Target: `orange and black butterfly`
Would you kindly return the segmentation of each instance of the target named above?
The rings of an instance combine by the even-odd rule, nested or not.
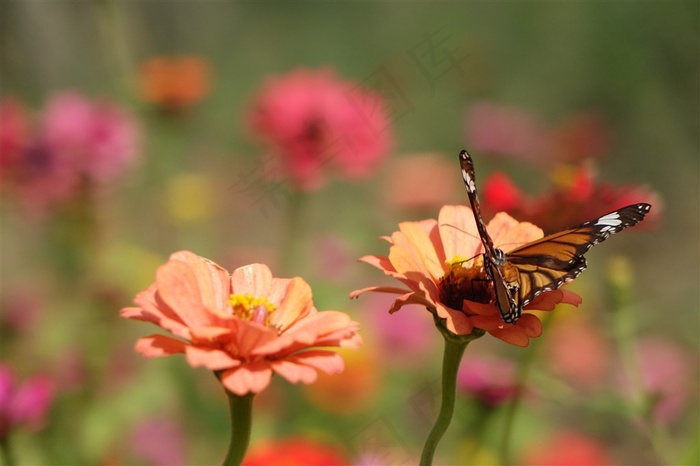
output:
[[[651,205],[646,203],[633,204],[604,215],[598,218],[561,231],[516,248],[507,253],[495,247],[481,216],[475,181],[473,160],[464,149],[459,155],[462,175],[476,223],[485,251],[483,255],[485,270],[493,284],[495,300],[503,320],[507,323],[514,323],[521,315],[523,308],[541,293],[554,290],[577,277],[587,266],[586,260],[583,256],[592,246],[605,240],[611,235],[640,222],[651,209]]]

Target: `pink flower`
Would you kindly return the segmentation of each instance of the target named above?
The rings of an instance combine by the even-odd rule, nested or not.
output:
[[[338,79],[331,70],[313,70],[299,69],[282,76],[270,78],[262,87],[248,113],[249,126],[258,138],[268,144],[270,151],[267,158],[265,171],[268,178],[282,178],[288,175],[299,189],[312,190],[321,187],[324,182],[324,167],[328,162],[346,178],[360,178],[368,176],[389,151],[392,144],[388,111],[385,103],[378,94],[361,88],[355,83]]]
[[[45,417],[53,399],[53,382],[46,376],[36,376],[18,385],[9,366],[5,364],[0,364],[0,441],[4,440],[17,427],[23,425],[32,430],[38,430],[42,428],[45,422]]]
[[[681,347],[669,341],[656,337],[647,337],[640,340],[637,345],[637,353],[641,375],[642,388],[649,397],[651,415],[655,420],[665,423],[669,423],[679,418],[687,407],[689,399],[694,390],[697,395],[697,384],[691,381],[697,381],[698,358],[692,356]],[[629,379],[629,368],[621,368],[616,371],[618,375],[618,385],[624,393],[629,394],[635,391]]]
[[[547,348],[543,353],[552,370],[576,386],[590,389],[599,388],[605,383],[610,365],[611,353],[610,345],[601,331],[587,320],[572,316],[553,323],[552,331],[545,343]]]
[[[76,92],[65,92],[54,96],[44,111],[42,133],[47,144],[54,150],[62,153],[64,158],[72,160],[77,170],[98,181],[107,181],[121,174],[132,165],[138,152],[139,138],[137,126],[125,112],[106,102],[91,102]]]
[[[0,178],[4,183],[7,175],[20,161],[23,153],[29,145],[30,137],[29,122],[22,106],[15,98],[8,98],[0,103]]]
[[[359,325],[343,313],[336,311],[318,312],[314,306],[309,285],[299,277],[288,279],[273,278],[268,266],[256,264],[241,267],[230,273],[212,262],[186,250],[171,254],[170,260],[158,269],[155,283],[135,297],[136,307],[121,309],[121,316],[154,323],[178,338],[156,334],[138,340],[135,350],[148,358],[184,353],[190,366],[215,370],[226,389],[238,395],[260,392],[267,387],[274,372],[293,383],[313,383],[316,379],[318,369],[330,374],[342,372],[344,360],[335,352],[317,347],[338,347],[357,348],[362,341],[358,333]]]
[[[131,436],[130,445],[135,455],[147,464],[157,466],[167,466],[187,463],[184,448],[186,440],[183,430],[176,423],[164,419],[154,418],[145,420],[138,424]]]
[[[412,210],[438,208],[454,199],[457,193],[462,193],[464,189],[460,178],[454,176],[454,164],[452,160],[435,153],[401,155],[392,160],[384,185],[384,196],[388,204],[393,208]]]
[[[429,219],[418,222],[404,222],[399,224],[399,230],[388,237],[382,237],[391,244],[388,257],[376,256],[364,256],[360,260],[378,268],[387,275],[399,281],[404,287],[374,286],[352,292],[349,297],[354,298],[366,292],[378,292],[398,295],[388,312],[393,313],[406,305],[415,304],[425,306],[433,315],[443,321],[446,329],[456,335],[471,335],[474,329],[481,329],[510,344],[523,347],[529,345],[529,339],[540,336],[542,329],[541,321],[534,314],[525,313],[513,324],[504,324],[494,301],[493,292],[483,267],[483,245],[479,238],[473,214],[467,206],[444,206],[440,211],[438,220]],[[488,223],[487,228],[496,246],[507,252],[518,246],[543,237],[542,230],[529,223],[520,223],[504,213],[499,213]],[[556,304],[563,302],[576,305],[580,304],[581,297],[572,292],[560,289],[541,294],[527,306],[526,310],[552,310]]]
[[[512,361],[504,359],[484,358],[485,359],[468,358],[463,360],[460,366],[457,381],[457,385],[460,390],[475,397],[490,406],[497,406],[511,399],[517,392],[516,367]]]
[[[397,319],[385,310],[391,307],[393,299],[390,295],[376,294],[367,297],[363,315],[367,323],[366,327],[375,334],[380,353],[385,361],[405,366],[410,366],[415,368],[418,363],[429,354],[434,341],[433,335],[434,325],[430,319],[426,319],[424,313],[419,309],[410,310],[402,315],[401,319]]]
[[[576,114],[564,119],[562,124],[555,126],[548,126],[527,110],[482,101],[472,105],[467,112],[466,133],[469,144],[474,150],[518,158],[548,166],[553,163],[578,162],[582,159],[597,157],[604,152],[608,144],[608,138],[605,121],[598,113],[589,111]]]
[[[139,140],[138,128],[128,115],[116,107],[105,102],[95,103],[74,92],[67,92],[55,95],[45,109],[38,127],[32,128],[20,105],[11,100],[3,102],[0,106],[0,149],[2,153],[0,160],[1,177],[5,191],[12,194],[25,207],[37,213],[44,213],[48,208],[67,201],[76,195],[87,183],[104,183],[123,173],[136,159]]]

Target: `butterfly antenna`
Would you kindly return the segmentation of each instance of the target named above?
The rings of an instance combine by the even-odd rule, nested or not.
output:
[[[453,228],[462,233],[468,236],[478,240],[481,241],[480,237],[478,236],[468,232],[460,228],[450,224],[443,223],[438,226],[442,227],[446,227]]]

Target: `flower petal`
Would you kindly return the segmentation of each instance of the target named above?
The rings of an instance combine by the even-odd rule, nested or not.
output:
[[[189,365],[193,367],[198,367],[202,366],[211,370],[218,370],[225,369],[237,366],[242,363],[238,360],[234,359],[230,354],[218,349],[187,345],[185,349],[186,358]]]
[[[269,385],[273,372],[269,362],[265,361],[260,361],[247,364],[224,371],[221,376],[221,381],[228,390],[237,395],[242,396],[251,393],[259,393]]]
[[[272,315],[271,320],[271,324],[283,332],[294,323],[308,314],[313,306],[311,301],[312,295],[310,286],[301,278],[295,277],[288,283],[284,297],[278,308]]]
[[[231,276],[232,289],[232,293],[237,294],[248,294],[257,297],[267,297],[272,281],[272,274],[269,268],[265,265],[256,263],[241,267],[234,270]]]
[[[188,344],[164,335],[155,334],[150,336],[141,338],[136,342],[135,351],[142,354],[145,358],[150,358],[168,356],[174,354],[184,353]]]
[[[368,292],[380,292],[394,294],[400,294],[402,295],[410,291],[405,289],[385,286],[374,286],[362,289],[356,290],[350,293],[349,298],[352,299],[358,298],[362,294]],[[408,294],[413,293],[412,291]]]
[[[306,351],[272,363],[273,370],[292,383],[297,383],[300,381],[306,384],[314,382],[317,377],[317,369],[322,370],[328,374],[341,373],[344,367],[344,362],[341,356],[334,352],[318,350],[320,351]]]
[[[513,324],[506,324],[501,328],[493,330],[489,330],[489,333],[495,337],[515,346],[524,347],[529,346],[529,339],[539,337],[542,332],[542,325],[540,320],[534,314],[524,314]]]
[[[442,207],[439,213],[438,224],[446,260],[450,261],[456,256],[470,258],[477,255],[482,252],[482,245],[477,228],[473,213],[469,208],[463,205],[447,205]]]
[[[231,292],[229,284],[229,275],[226,270],[215,263],[209,260],[199,256],[189,251],[184,250],[175,253],[170,256],[170,260],[175,260],[180,261],[188,265],[195,277],[200,291],[200,299],[202,304],[210,311],[223,313],[223,315],[228,315],[228,300]]]

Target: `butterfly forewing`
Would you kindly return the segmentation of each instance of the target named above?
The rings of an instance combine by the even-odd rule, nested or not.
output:
[[[463,178],[481,239],[485,249],[484,257],[485,268],[493,283],[495,300],[504,321],[508,323],[515,322],[520,316],[523,308],[541,293],[554,290],[577,277],[587,266],[584,255],[592,246],[601,242],[616,233],[641,221],[651,208],[649,204],[643,203],[627,206],[589,221],[516,248],[505,254],[494,246],[481,216],[475,181],[473,160],[465,150],[460,155],[460,162]]]

